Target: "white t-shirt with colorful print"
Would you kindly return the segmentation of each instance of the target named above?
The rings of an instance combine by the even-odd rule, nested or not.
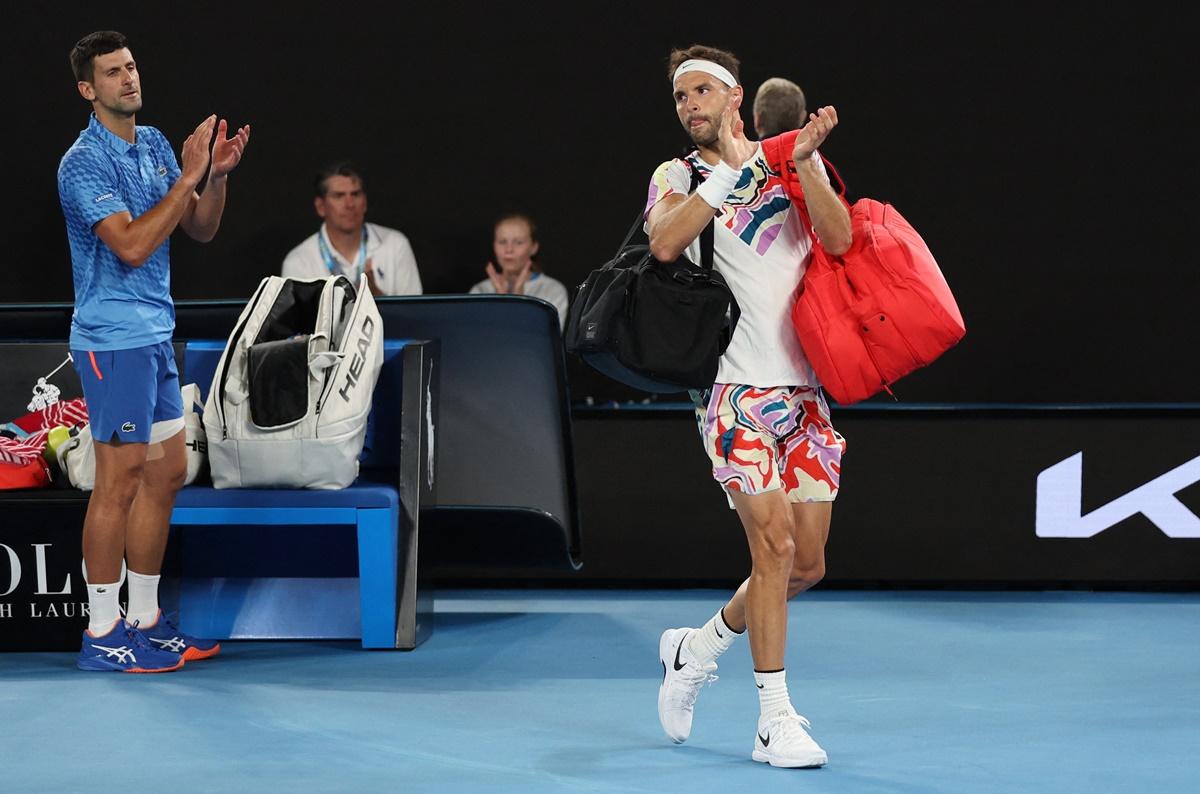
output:
[[[739,181],[717,214],[714,238],[714,267],[723,275],[736,298],[741,314],[733,339],[721,359],[716,382],[742,384],[765,388],[779,386],[818,386],[817,379],[798,342],[790,320],[795,295],[811,256],[811,241],[798,212],[794,208],[778,173],[769,169],[760,145],[744,166]],[[657,202],[672,194],[687,196],[692,178],[683,160],[677,159],[659,165],[650,182],[646,216]],[[706,177],[712,170],[695,151],[687,159]],[[699,237],[685,251],[691,262],[701,262]]]

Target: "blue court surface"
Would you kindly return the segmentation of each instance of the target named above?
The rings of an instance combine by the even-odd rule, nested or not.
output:
[[[1200,784],[1200,594],[816,592],[792,602],[788,657],[790,693],[831,760],[822,770],[776,770],[749,760],[758,712],[748,647],[744,639],[720,660],[720,680],[701,692],[691,741],[675,747],[661,733],[656,716],[658,634],[667,626],[699,625],[721,605],[722,591],[456,591],[439,594],[434,636],[414,652],[362,651],[355,643],[229,642],[220,657],[168,675],[146,676],[76,672],[71,654],[0,654],[0,792],[265,791],[975,792],[1197,792]]]

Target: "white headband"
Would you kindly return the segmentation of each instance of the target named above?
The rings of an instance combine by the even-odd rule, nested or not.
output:
[[[737,82],[730,71],[719,64],[708,60],[693,59],[684,61],[676,70],[672,78],[673,85],[681,75],[691,72],[705,72],[717,78],[731,88],[736,86]]]

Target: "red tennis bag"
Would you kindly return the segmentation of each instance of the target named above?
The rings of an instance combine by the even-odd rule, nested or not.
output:
[[[892,205],[865,198],[849,206],[853,240],[850,250],[840,256],[830,255],[813,235],[812,256],[797,294],[791,318],[802,347],[824,388],[842,405],[853,404],[884,390],[891,394],[890,385],[911,372],[931,363],[965,336],[965,326],[957,304],[931,252],[920,236]],[[812,226],[791,155],[797,130],[762,141],[764,155],[771,168],[778,172],[811,234]],[[830,162],[823,161],[834,178],[845,204],[845,185]]]
[[[6,453],[0,452],[0,490],[8,490],[41,488],[49,486],[51,481],[50,472],[46,461],[40,456],[27,459],[11,457]]]

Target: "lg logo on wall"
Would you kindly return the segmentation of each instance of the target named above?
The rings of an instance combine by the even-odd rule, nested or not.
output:
[[[1200,518],[1176,498],[1175,494],[1200,480],[1200,456],[1193,459],[1086,514],[1082,515],[1082,471],[1083,453],[1079,452],[1041,472],[1037,479],[1036,516],[1036,535],[1040,537],[1073,538],[1090,538],[1136,514],[1144,515],[1170,538],[1200,538]]]

